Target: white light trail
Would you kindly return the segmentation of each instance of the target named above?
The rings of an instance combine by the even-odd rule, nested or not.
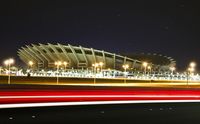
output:
[[[0,104],[0,109],[7,108],[16,108],[33,107],[40,107],[57,106],[67,106],[84,105],[94,105],[111,104],[132,104],[149,103],[181,103],[185,102],[183,103],[194,102],[200,102],[200,100],[139,100],[135,101],[134,100],[130,101],[97,101],[81,102],[58,102],[42,103],[28,103],[12,104]]]

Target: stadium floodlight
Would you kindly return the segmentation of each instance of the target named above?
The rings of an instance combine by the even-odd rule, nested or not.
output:
[[[10,76],[11,78],[10,67],[13,63],[14,65],[14,59],[11,58],[6,60],[5,59],[4,63],[7,67],[8,65],[8,84],[10,84]]]

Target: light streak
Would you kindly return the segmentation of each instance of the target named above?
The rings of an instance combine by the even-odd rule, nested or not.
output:
[[[85,105],[94,105],[111,104],[133,104],[150,103],[180,103],[185,102],[183,103],[194,102],[200,102],[200,100],[136,100],[138,101],[133,100],[131,101],[97,101],[81,102],[59,102],[43,103],[28,103],[12,104],[0,104],[0,107],[1,109],[6,108],[16,108],[33,107],[41,107],[58,106],[68,106]]]
[[[48,95],[49,96],[0,96],[0,99],[10,99],[14,98],[12,99],[25,98],[119,98],[123,97],[132,98],[200,98],[200,95],[65,95],[55,96],[57,95],[52,96]]]

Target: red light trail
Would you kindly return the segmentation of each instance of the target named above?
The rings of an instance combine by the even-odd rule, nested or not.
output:
[[[166,90],[146,89],[131,89],[133,90],[128,89],[128,90],[124,89],[120,90],[107,89],[101,90],[103,89],[91,90],[82,89],[78,90],[52,90],[48,89],[40,90],[37,89],[33,90],[18,90],[14,89],[16,90],[4,90],[0,91],[0,108],[24,107],[35,106],[48,106],[53,105],[51,106],[62,105],[70,105],[103,104],[107,104],[130,103],[143,103],[166,102],[199,102],[200,100],[200,90]]]

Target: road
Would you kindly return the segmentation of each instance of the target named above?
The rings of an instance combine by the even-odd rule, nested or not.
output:
[[[76,105],[80,105],[103,104],[110,104],[133,103],[145,103],[180,102],[200,102],[200,90],[196,89],[188,89],[156,88],[143,88],[127,87],[129,88],[123,87],[99,87],[101,88],[95,87],[76,87],[64,86],[66,87],[58,86],[45,87],[41,86],[37,87],[38,86],[14,85],[3,85],[0,89],[0,108],[4,108],[27,107],[50,106]]]

